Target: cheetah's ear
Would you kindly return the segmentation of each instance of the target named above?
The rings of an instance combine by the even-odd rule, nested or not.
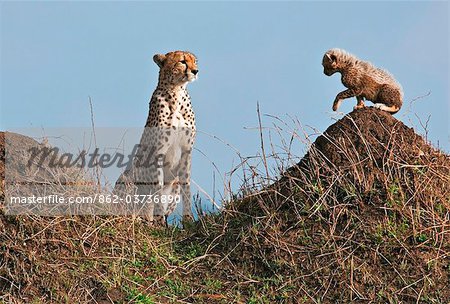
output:
[[[153,61],[161,68],[163,67],[165,59],[166,56],[162,54],[155,54],[153,57]]]
[[[336,61],[336,57],[335,55],[331,55],[328,53],[325,54],[325,55],[329,60],[330,62],[334,62]]]

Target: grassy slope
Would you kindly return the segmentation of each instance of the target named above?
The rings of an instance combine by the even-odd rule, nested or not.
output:
[[[141,221],[122,218],[88,217],[53,218],[0,216],[0,298],[6,303],[112,303],[231,303],[369,303],[450,303],[450,158],[431,147],[411,130],[385,112],[369,109],[364,109],[352,113],[332,126],[319,138],[299,165],[288,170],[279,181],[267,188],[230,203],[222,214],[207,216],[183,229],[150,229]]]

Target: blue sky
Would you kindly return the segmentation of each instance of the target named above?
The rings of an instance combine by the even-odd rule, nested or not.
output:
[[[417,116],[424,121],[430,116],[428,138],[449,152],[449,6],[447,2],[189,2],[161,3],[154,2],[1,2],[1,111],[0,130],[12,130],[16,128],[90,127],[89,96],[93,99],[96,125],[100,127],[142,127],[146,120],[149,98],[156,85],[158,68],[152,61],[153,54],[177,50],[190,50],[199,57],[199,80],[189,85],[197,120],[199,132],[196,145],[207,157],[198,152],[194,155],[193,178],[207,190],[211,190],[212,160],[223,174],[239,161],[232,149],[202,132],[216,136],[234,146],[244,155],[256,155],[259,150],[259,134],[253,127],[257,126],[256,103],[260,104],[262,114],[275,115],[289,122],[289,115],[298,119],[311,135],[315,130],[324,131],[340,114],[332,113],[331,108],[335,95],[343,89],[338,74],[328,78],[322,73],[321,58],[326,50],[333,47],[342,48],[391,71],[403,86],[405,93],[405,106],[395,117],[422,132]],[[356,101],[348,99],[341,108],[342,112],[350,112]],[[270,127],[275,120],[263,115],[263,125]],[[416,101],[408,111],[411,99],[430,93],[430,95]],[[305,152],[300,142],[294,152],[300,156]]]

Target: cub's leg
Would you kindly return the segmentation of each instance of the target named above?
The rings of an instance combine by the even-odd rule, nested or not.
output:
[[[336,97],[333,104],[333,111],[337,111],[339,107],[343,100],[344,99],[356,96],[356,94],[352,89],[348,89],[339,93]]]
[[[383,85],[380,90],[376,99],[374,107],[393,114],[397,113],[401,107],[402,103],[402,97],[400,91],[396,88],[389,85]]]

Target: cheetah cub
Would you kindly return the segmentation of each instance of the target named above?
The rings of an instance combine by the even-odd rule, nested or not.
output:
[[[335,48],[327,51],[323,57],[322,64],[324,68],[324,74],[330,76],[337,72],[341,73],[341,78],[342,84],[348,89],[339,93],[336,97],[333,104],[333,111],[337,111],[341,103],[344,99],[356,96],[357,104],[354,109],[364,108],[364,100],[366,99],[374,103],[374,107],[389,112],[393,114],[399,111],[402,105],[403,96],[402,87],[389,72],[374,66],[369,62],[361,60],[344,50]]]

